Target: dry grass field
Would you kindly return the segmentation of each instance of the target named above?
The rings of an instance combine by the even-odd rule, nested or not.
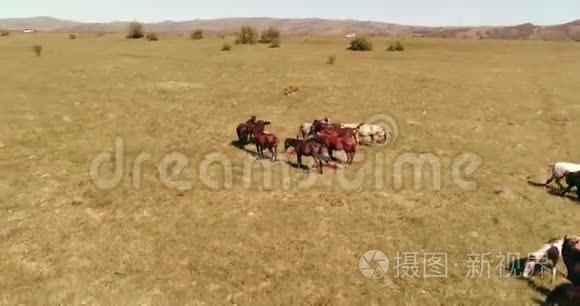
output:
[[[234,38],[191,41],[184,37],[161,35],[159,41],[127,40],[122,34],[101,36],[85,34],[72,41],[63,34],[38,33],[29,35],[18,33],[0,39],[0,305],[226,305],[537,305],[553,287],[547,278],[534,277],[531,283],[505,275],[499,255],[519,252],[523,257],[555,235],[579,234],[580,205],[575,201],[527,184],[527,176],[539,174],[551,161],[580,161],[579,125],[580,107],[580,44],[565,42],[526,42],[425,39],[405,39],[406,52],[386,52],[387,38],[374,38],[374,52],[347,52],[344,38],[286,38],[279,49],[234,45],[231,52],[220,52],[223,43]],[[321,175],[290,167],[283,152],[269,173],[270,160],[259,160],[253,166],[252,177],[244,177],[244,163],[251,166],[254,156],[233,146],[236,125],[254,115],[273,122],[267,129],[282,138],[295,136],[299,124],[327,116],[334,121],[360,123],[377,113],[394,117],[399,128],[397,141],[387,146],[361,147],[355,164],[342,170],[327,170]],[[116,135],[124,140],[124,177],[114,190],[100,190],[88,175],[92,158],[113,148]],[[410,166],[402,172],[393,167],[397,158],[408,153],[433,153],[441,163],[441,190],[422,187],[414,190]],[[165,186],[158,176],[161,159],[174,151],[186,156],[189,163],[178,178],[192,183],[190,190],[181,191]],[[454,160],[462,153],[476,154],[483,162],[467,179],[478,183],[475,190],[462,190],[452,178]],[[390,267],[383,279],[366,279],[359,270],[359,257],[368,250],[380,250],[388,256]],[[231,162],[224,173],[212,165],[209,172],[212,179],[225,181],[230,170],[233,184],[213,190],[200,177],[200,166],[209,153]],[[426,253],[447,253],[447,277],[425,279],[422,261]],[[409,274],[417,266],[419,275],[397,275],[397,253],[416,253],[420,265],[406,262]],[[482,275],[470,277],[469,254],[489,253]],[[133,162],[143,151],[152,157],[144,163],[140,188],[133,187]],[[300,86],[297,95],[283,96],[283,89],[290,85]],[[41,57],[31,51],[35,43],[44,46]],[[363,178],[357,185],[343,183],[358,175]],[[395,188],[395,178],[405,177],[403,188]],[[335,65],[325,64],[331,54],[337,56]],[[271,173],[271,187],[261,183]],[[306,188],[300,183],[313,179]]]

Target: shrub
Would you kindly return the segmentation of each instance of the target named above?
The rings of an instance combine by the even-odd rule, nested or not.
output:
[[[255,29],[251,27],[247,26],[243,26],[245,27],[242,27],[240,33],[238,33],[238,36],[235,43],[238,44],[256,44],[257,40],[257,33]]]
[[[265,44],[272,43],[275,39],[279,40],[280,38],[280,32],[278,29],[273,27],[269,27],[268,29],[263,31],[260,38],[259,42]]]
[[[145,37],[148,41],[158,41],[158,38],[156,33],[152,32],[148,32]]]
[[[225,34],[221,33],[223,34],[218,34],[217,37],[223,39],[227,38],[226,37],[226,34]]]
[[[283,94],[287,96],[294,95],[299,91],[299,87],[294,85],[290,85],[283,90]]]
[[[199,40],[204,39],[203,31],[199,29],[195,29],[190,35],[190,38],[193,40]]]
[[[144,37],[144,33],[143,26],[142,24],[136,21],[129,23],[127,38],[130,39],[139,39]]]
[[[336,56],[332,55],[333,56],[329,56],[326,63],[330,65],[333,65],[334,64],[336,60]]]
[[[222,47],[221,50],[224,51],[231,51],[232,47],[229,43],[225,43]]]
[[[404,45],[399,41],[393,41],[395,42],[390,42],[387,51],[404,51],[405,49]]]
[[[279,48],[281,44],[280,39],[278,38],[273,38],[271,42],[269,47],[272,48]]]
[[[96,37],[102,37],[106,35],[106,33],[104,32],[97,32],[96,35]]]
[[[77,39],[77,35],[73,33],[69,33],[71,34],[68,34],[68,38],[72,40]]]
[[[9,31],[4,29],[0,29],[0,36],[6,36],[10,35],[10,32]]]
[[[373,48],[373,43],[371,39],[367,37],[361,36],[363,37],[357,37],[352,40],[351,39],[350,45],[348,49],[354,51],[371,51]]]
[[[43,48],[41,45],[34,45],[32,46],[32,50],[37,56],[41,56]]]

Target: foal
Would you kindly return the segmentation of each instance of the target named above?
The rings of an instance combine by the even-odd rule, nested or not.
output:
[[[304,167],[302,163],[302,156],[310,156],[314,159],[315,165],[318,169],[320,174],[324,173],[323,172],[322,161],[323,158],[328,164],[328,159],[324,156],[324,152],[326,149],[324,145],[316,142],[315,141],[298,139],[291,138],[287,138],[285,141],[284,148],[286,152],[291,146],[295,149],[297,156],[297,161],[300,168]]]
[[[264,158],[263,153],[264,148],[270,151],[272,156],[272,161],[277,161],[277,147],[279,142],[277,137],[273,134],[264,132],[265,126],[271,123],[267,121],[263,121],[259,120],[253,127],[253,133],[255,140],[257,151],[259,157]]]

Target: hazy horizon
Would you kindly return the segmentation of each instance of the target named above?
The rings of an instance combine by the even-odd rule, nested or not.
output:
[[[527,23],[546,25],[566,23],[580,18],[580,1],[562,0],[556,5],[537,0],[524,1],[516,0],[509,2],[492,0],[482,3],[477,1],[443,0],[438,1],[418,0],[395,0],[384,3],[379,0],[361,0],[356,3],[340,4],[327,0],[312,1],[298,0],[290,4],[282,2],[278,5],[273,5],[272,1],[258,0],[250,0],[243,3],[225,0],[215,0],[209,4],[201,1],[167,0],[160,2],[128,0],[121,3],[111,0],[103,0],[93,7],[88,1],[58,0],[53,1],[48,5],[40,0],[32,0],[25,2],[14,3],[0,12],[0,19],[17,18],[49,17],[87,23],[94,23],[137,20],[148,23],[171,21],[203,20],[229,18],[271,18],[300,19],[307,18],[382,22],[421,26],[479,26],[512,25]]]

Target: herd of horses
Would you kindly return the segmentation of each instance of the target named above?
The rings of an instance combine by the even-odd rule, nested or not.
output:
[[[319,173],[323,173],[323,162],[327,164],[331,161],[339,161],[334,155],[334,151],[344,151],[346,155],[346,164],[352,164],[359,144],[364,144],[361,138],[369,138],[371,143],[384,143],[392,133],[386,131],[381,127],[364,123],[358,124],[351,124],[331,123],[329,119],[326,117],[322,120],[317,119],[310,123],[305,123],[300,126],[296,138],[286,138],[284,142],[284,150],[293,149],[297,157],[298,166],[304,168],[302,161],[303,156],[312,157]],[[277,161],[278,155],[279,138],[272,133],[266,133],[265,128],[272,123],[266,120],[258,120],[254,115],[248,120],[237,125],[236,131],[238,138],[238,146],[243,147],[252,142],[255,144],[257,153],[260,158],[264,158],[264,150],[268,150],[271,154],[271,161]]]
[[[332,160],[338,160],[332,155],[336,151],[344,151],[347,157],[346,164],[352,164],[358,145],[363,143],[360,137],[370,137],[371,143],[380,142],[384,143],[391,134],[380,127],[367,124],[349,124],[331,123],[327,117],[321,120],[315,120],[311,123],[305,123],[300,126],[296,138],[286,138],[284,142],[284,151],[293,148],[297,156],[298,165],[303,169],[302,156],[308,156],[312,157],[319,172],[323,172],[323,162],[327,163]],[[544,260],[552,261],[552,282],[555,281],[557,263],[563,261],[567,269],[567,278],[569,282],[556,287],[547,297],[545,304],[551,306],[580,305],[580,237],[574,236],[567,236],[562,239],[553,239],[527,257],[522,276],[529,279],[539,264]],[[272,161],[276,161],[278,154],[279,138],[274,134],[265,132],[265,128],[272,123],[266,120],[259,120],[253,115],[248,121],[238,124],[236,131],[238,138],[238,144],[241,148],[252,142],[256,145],[257,153],[260,158],[264,158],[264,150],[270,151]],[[560,187],[563,195],[575,187],[580,198],[580,165],[564,162],[560,162],[549,165],[551,177],[542,186],[547,187],[554,180]],[[564,178],[568,186],[564,187],[559,181]]]

